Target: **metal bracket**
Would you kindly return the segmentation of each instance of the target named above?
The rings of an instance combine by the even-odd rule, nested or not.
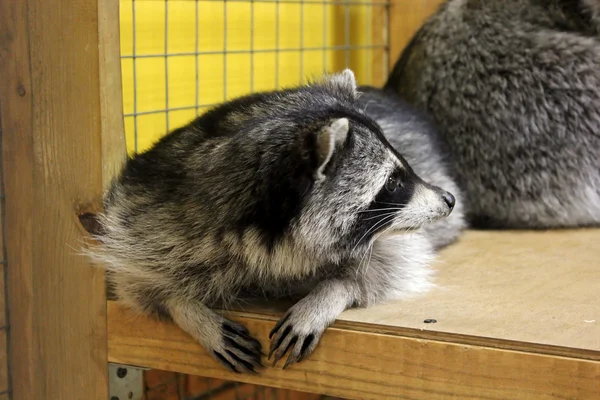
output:
[[[109,363],[109,400],[142,400],[143,396],[143,370],[148,369],[134,366],[115,364]]]

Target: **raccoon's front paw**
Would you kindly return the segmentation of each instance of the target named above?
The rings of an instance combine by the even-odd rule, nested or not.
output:
[[[255,368],[262,367],[261,358],[261,344],[249,334],[249,331],[242,325],[224,318],[221,328],[221,337],[217,339],[217,343],[214,344],[211,349],[214,356],[222,365],[236,373],[246,372],[257,373]]]
[[[269,338],[271,339],[269,357],[274,356],[272,367],[291,349],[290,353],[283,367],[284,370],[290,365],[301,361],[310,355],[316,347],[323,333],[328,325],[324,323],[320,323],[309,315],[303,308],[297,308],[298,305],[291,308],[278,322],[270,333]]]

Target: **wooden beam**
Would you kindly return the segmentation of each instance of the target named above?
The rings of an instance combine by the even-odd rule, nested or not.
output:
[[[330,328],[324,335],[319,346],[309,359],[286,370],[268,367],[258,375],[229,373],[219,365],[190,337],[176,326],[135,316],[114,302],[109,302],[109,361],[191,374],[356,399],[384,399],[388,398],[425,399],[531,399],[539,400],[565,398],[598,400],[600,393],[600,361],[594,361],[423,339],[397,335],[392,332],[379,333],[375,331],[355,330],[350,327]],[[268,333],[278,319],[278,315],[231,314],[233,319],[245,324],[265,347],[268,343]]]
[[[107,189],[113,178],[120,170],[127,157],[125,132],[123,114],[122,80],[120,44],[120,23],[119,0],[98,0],[99,62],[100,100],[102,150],[102,168],[103,188]]]
[[[370,51],[371,61],[371,86],[380,87],[386,82],[388,75],[388,50],[387,46],[388,42],[388,7],[382,4],[383,0],[372,0],[371,15],[371,46],[377,46]]]
[[[405,47],[410,41],[412,37],[432,14],[436,11],[445,0],[421,0],[417,1],[401,0],[390,0],[389,21],[389,57],[388,59],[390,71],[392,70],[400,55]]]
[[[10,384],[8,376],[8,359],[7,336],[8,331],[6,309],[6,265],[6,253],[4,243],[4,192],[3,174],[1,168],[1,150],[0,152],[0,393],[8,393],[10,390]],[[0,138],[1,136],[1,125],[0,127]]]
[[[115,90],[119,75],[118,6],[117,0],[64,0],[59,3],[44,0],[0,1],[0,115],[2,126],[2,154],[6,196],[6,243],[8,262],[8,293],[11,331],[9,339],[13,400],[86,398],[107,400],[106,309],[104,275],[101,270],[91,268],[85,258],[77,254],[83,243],[84,232],[77,215],[98,210],[104,185],[117,167],[119,154],[124,154],[122,127],[115,122],[115,115],[120,114],[120,91]]]
[[[600,293],[597,287],[600,280],[600,263],[595,246],[600,240],[600,228],[539,232],[520,231],[516,232],[467,231],[459,242],[445,249],[435,265],[437,287],[426,294],[362,309],[354,309],[344,312],[326,333],[316,352],[305,362],[285,371],[268,368],[258,377],[228,374],[208,356],[197,343],[175,326],[133,316],[114,302],[109,302],[109,361],[169,370],[352,398],[484,398],[489,399],[554,398],[600,399]],[[290,304],[272,302],[268,303],[245,303],[242,311],[231,311],[230,317],[244,323],[265,347],[268,343],[268,332]],[[423,323],[427,318],[437,319],[437,324]]]

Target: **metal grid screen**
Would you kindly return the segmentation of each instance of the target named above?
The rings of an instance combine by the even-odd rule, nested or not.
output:
[[[360,84],[381,84],[387,73],[387,26],[389,0],[120,0],[122,70],[125,128],[129,153],[143,151],[168,131],[188,122],[208,108],[225,100],[256,91],[270,90],[293,85],[324,73],[338,71],[348,66],[354,71]]]
[[[229,99],[252,92],[275,89],[297,84],[327,72],[340,71],[348,66],[353,70],[359,84],[381,85],[387,75],[388,36],[387,29],[389,0],[120,0],[121,50],[125,131],[129,153],[144,151],[167,132],[190,121],[208,108]],[[262,387],[248,387],[232,382],[212,391],[195,396],[180,388],[184,375],[176,374],[177,383],[164,383],[154,391],[164,391],[172,386],[177,388],[177,399],[212,398],[229,384],[235,395],[226,398],[288,398],[290,393]]]

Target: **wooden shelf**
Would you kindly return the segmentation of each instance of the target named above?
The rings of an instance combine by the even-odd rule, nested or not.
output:
[[[284,371],[279,367],[266,367],[259,376],[229,374],[209,357],[202,348],[176,326],[134,316],[113,301],[108,304],[108,356],[110,361],[332,395],[360,399],[391,398],[430,399],[435,398],[538,399],[553,398],[600,399],[600,230],[582,230],[541,232],[467,232],[461,241],[443,252],[436,266],[438,287],[425,295],[365,309],[348,310],[324,335],[319,346],[309,359]],[[233,319],[243,322],[266,348],[268,344],[268,333],[288,305],[255,304],[227,314]],[[424,319],[437,319],[436,324],[424,324]]]

